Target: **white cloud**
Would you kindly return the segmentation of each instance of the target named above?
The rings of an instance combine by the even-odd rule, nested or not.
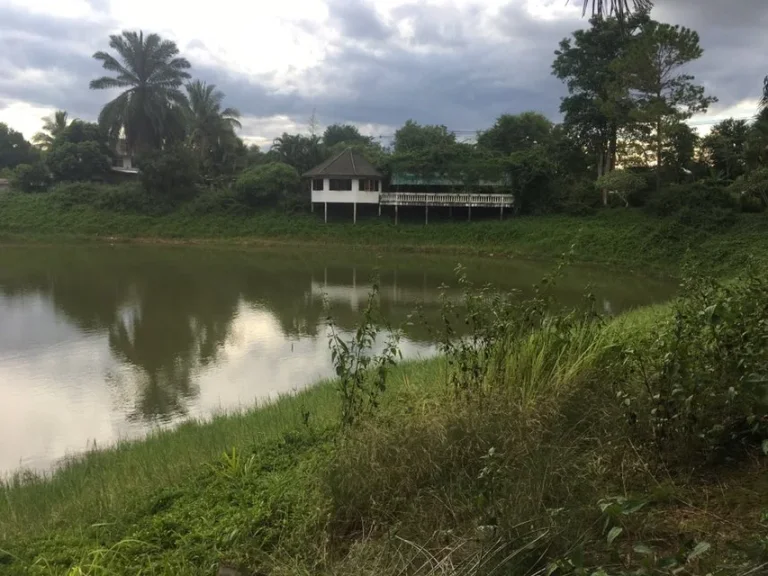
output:
[[[56,109],[49,107],[32,105],[28,103],[19,101],[4,101],[0,100],[0,123],[4,123],[16,130],[22,132],[27,139],[29,139],[42,128],[42,118],[53,113]]]

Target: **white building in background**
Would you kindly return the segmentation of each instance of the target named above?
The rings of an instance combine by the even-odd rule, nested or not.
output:
[[[348,148],[340,153],[305,173],[303,177],[311,179],[311,198],[312,204],[323,203],[325,212],[325,219],[327,223],[327,203],[353,204],[354,208],[353,218],[356,222],[357,204],[379,204],[379,200],[382,189],[382,174],[358,152]]]

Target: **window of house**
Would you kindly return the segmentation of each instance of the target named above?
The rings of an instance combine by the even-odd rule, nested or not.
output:
[[[331,179],[329,183],[331,191],[352,191],[352,183],[351,179]]]
[[[364,179],[366,180],[360,179],[360,191],[374,192],[378,191],[378,181],[376,180]]]
[[[323,182],[324,183],[323,179],[313,179],[312,184],[312,189],[316,191],[322,191],[324,188]]]

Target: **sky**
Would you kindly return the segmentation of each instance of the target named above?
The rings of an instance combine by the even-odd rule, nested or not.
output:
[[[42,127],[42,118],[57,109],[67,110],[71,116],[94,122],[102,106],[115,94],[88,90],[89,81],[103,74],[92,53],[108,49],[108,36],[124,30],[145,30],[175,41],[192,65],[192,76],[217,85],[226,95],[226,105],[238,108],[243,116],[241,138],[264,147],[283,132],[306,132],[313,112],[321,128],[332,123],[353,123],[364,133],[387,140],[408,118],[424,124],[444,124],[462,139],[490,126],[499,114],[536,110],[559,122],[559,104],[566,87],[550,73],[558,41],[587,24],[581,13],[580,0],[413,0],[282,0],[278,2],[234,0],[200,3],[178,0],[0,0],[0,119],[29,138]],[[718,101],[706,116],[694,118],[691,123],[704,133],[717,120],[729,117],[750,118],[755,112],[768,66],[763,55],[768,53],[768,2],[764,0],[657,0],[653,15],[657,20],[689,26],[700,33],[704,56],[689,69]]]

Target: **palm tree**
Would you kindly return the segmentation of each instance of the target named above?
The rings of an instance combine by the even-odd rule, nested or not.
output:
[[[768,77],[767,75],[764,81],[763,94],[760,103],[760,111],[768,110]]]
[[[650,10],[653,4],[652,0],[623,0],[583,0],[583,12],[585,15],[591,4],[593,16],[606,16],[615,15],[620,20],[630,13],[632,7],[637,10]]]
[[[159,35],[125,31],[120,35],[111,35],[109,45],[117,53],[118,59],[106,52],[99,51],[92,57],[102,62],[103,68],[116,74],[91,81],[90,89],[126,89],[121,94],[104,106],[99,117],[99,122],[106,130],[112,140],[116,141],[123,130],[129,151],[160,148],[165,140],[169,129],[174,125],[178,107],[185,105],[187,101],[181,88],[184,81],[189,78],[190,63],[184,58],[178,56],[179,50],[174,42],[161,39]]]
[[[188,105],[185,109],[188,133],[188,138],[193,148],[204,155],[230,135],[233,134],[234,128],[242,128],[239,119],[241,115],[237,109],[229,107],[222,109],[224,94],[216,88],[215,84],[208,84],[198,79],[186,85],[188,97]]]
[[[42,131],[35,134],[32,139],[36,146],[44,150],[48,149],[53,143],[54,139],[68,126],[68,113],[63,110],[56,110],[54,115],[43,118],[44,123]]]

